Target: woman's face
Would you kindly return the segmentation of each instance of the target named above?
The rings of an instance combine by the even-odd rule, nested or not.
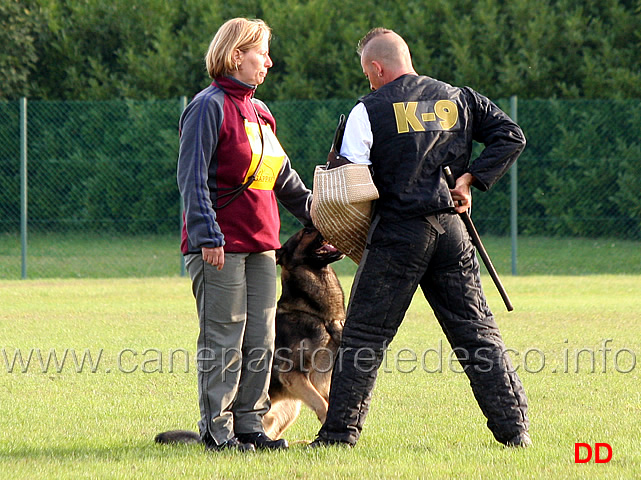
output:
[[[269,55],[269,45],[268,38],[265,37],[260,45],[245,52],[237,50],[237,58],[238,70],[233,70],[231,75],[235,78],[245,83],[252,85],[258,85],[262,84],[267,74],[268,69],[272,67],[273,63]]]

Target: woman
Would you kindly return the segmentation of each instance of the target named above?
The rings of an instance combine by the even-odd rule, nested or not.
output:
[[[226,449],[287,448],[285,440],[272,441],[263,433],[262,418],[269,408],[268,390],[274,345],[276,290],[275,249],[279,248],[279,217],[276,198],[305,225],[312,225],[310,217],[311,194],[291,166],[289,160],[275,136],[275,121],[265,104],[253,97],[257,86],[262,84],[272,63],[269,53],[270,29],[263,21],[235,18],[223,24],[214,37],[205,58],[212,84],[195,96],[180,118],[180,149],[177,172],[177,178],[185,212],[181,247],[191,279],[199,316],[198,359],[199,400],[201,416],[199,424],[200,434],[207,449],[216,450]]]

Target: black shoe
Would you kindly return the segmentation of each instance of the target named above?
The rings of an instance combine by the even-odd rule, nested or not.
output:
[[[532,442],[528,433],[529,432],[522,432],[509,440],[504,444],[508,447],[519,448],[525,448],[531,446]]]
[[[353,445],[347,442],[331,439],[327,439],[318,437],[313,441],[307,445],[307,448],[313,449],[334,446],[349,448],[353,447]]]
[[[213,442],[206,442],[205,446],[205,450],[210,451],[237,450],[242,452],[255,451],[255,448],[253,444],[239,441],[237,437],[232,437],[232,438],[220,444],[216,444]]]
[[[244,443],[251,444],[257,449],[271,449],[275,450],[280,449],[288,449],[288,442],[284,439],[274,440],[270,439],[267,435],[261,432],[253,432],[255,433],[238,434],[236,435],[239,441]]]

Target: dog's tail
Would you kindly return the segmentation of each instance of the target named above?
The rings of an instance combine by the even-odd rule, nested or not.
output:
[[[165,444],[190,444],[203,443],[200,435],[195,432],[191,431],[183,430],[174,430],[170,431],[164,432],[156,435],[155,440],[156,443]]]

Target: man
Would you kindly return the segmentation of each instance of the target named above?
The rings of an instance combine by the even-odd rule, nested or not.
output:
[[[332,380],[327,418],[311,447],[335,444],[355,445],[362,431],[376,378],[386,347],[395,335],[416,290],[420,286],[470,381],[473,393],[496,440],[504,445],[525,447],[532,444],[528,433],[527,401],[521,382],[513,369],[494,317],[487,305],[480,281],[479,265],[467,232],[459,215],[471,207],[470,185],[487,191],[512,165],[525,147],[525,139],[520,128],[490,100],[469,88],[457,88],[415,72],[407,43],[392,30],[378,28],[369,32],[359,43],[362,69],[369,81],[373,92],[361,98],[348,117],[340,155],[351,162],[370,164],[380,197],[376,204],[364,254],[355,277],[340,349]],[[443,174],[444,166],[449,166],[457,179],[455,188],[450,191]],[[470,164],[473,140],[486,146],[477,159]]]

